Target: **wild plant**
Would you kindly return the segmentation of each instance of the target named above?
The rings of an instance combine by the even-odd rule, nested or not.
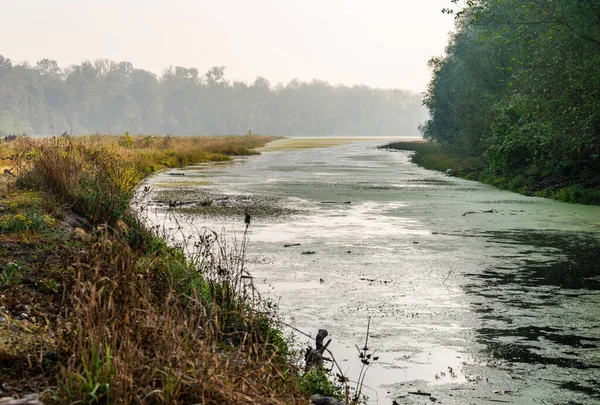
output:
[[[136,254],[120,235],[128,230],[122,222],[117,228],[104,227],[95,233],[89,256],[77,266],[78,277],[73,289],[73,308],[65,322],[65,328],[59,337],[59,346],[67,348],[68,364],[62,368],[60,380],[69,382],[59,387],[55,395],[62,401],[90,401],[93,396],[100,402],[115,401],[119,403],[225,403],[255,401],[267,404],[292,403],[296,401],[289,385],[272,378],[277,375],[290,382],[294,377],[287,359],[287,349],[269,314],[261,311],[240,290],[240,248],[229,247],[214,235],[207,235],[197,248],[203,259],[196,258],[196,266],[188,266],[171,274],[173,262],[181,261],[180,248],[164,248],[173,255],[145,253],[150,260],[136,260]],[[193,275],[199,288],[190,288],[181,283],[180,277],[189,280]]]
[[[26,358],[36,358],[39,375],[50,386],[44,397],[59,403],[111,403],[128,404],[199,403],[212,404],[235,403],[288,404],[305,403],[295,384],[296,372],[288,357],[290,350],[272,315],[271,307],[259,299],[244,267],[247,234],[238,242],[207,231],[197,236],[198,244],[191,253],[182,246],[168,245],[162,235],[147,229],[130,206],[132,196],[143,178],[151,172],[151,167],[196,163],[195,159],[229,159],[223,152],[235,149],[224,140],[216,140],[210,147],[220,152],[205,151],[205,140],[170,138],[165,141],[172,150],[160,150],[159,140],[134,138],[119,146],[120,137],[91,137],[79,138],[65,137],[32,141],[26,146],[33,152],[30,159],[23,159],[18,181],[21,189],[34,189],[58,207],[81,214],[83,225],[69,237],[53,242],[62,247],[55,250],[60,260],[60,283],[48,278],[42,278],[35,289],[60,302],[60,309],[44,324],[39,353]],[[3,283],[13,284],[17,279],[17,269],[11,267],[3,273]],[[50,276],[44,267],[35,270]],[[46,304],[37,301],[37,309]]]

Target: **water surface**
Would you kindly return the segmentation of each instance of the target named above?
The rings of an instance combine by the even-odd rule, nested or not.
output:
[[[319,328],[327,329],[333,341],[330,347],[340,365],[351,379],[357,379],[360,365],[355,345],[363,347],[369,316],[371,320],[369,346],[379,358],[367,372],[365,393],[373,404],[412,403],[479,404],[600,404],[600,207],[583,206],[524,196],[423,169],[410,163],[408,152],[380,150],[375,147],[386,141],[362,141],[333,147],[297,150],[274,150],[228,165],[194,167],[160,174],[149,182],[160,185],[152,195],[153,221],[171,228],[175,238],[201,226],[241,235],[246,208],[252,217],[248,268],[261,295],[277,300],[284,321],[314,336]],[[177,215],[178,225],[173,224],[171,214]],[[419,390],[431,395],[415,395]],[[300,342],[309,340],[299,335]]]

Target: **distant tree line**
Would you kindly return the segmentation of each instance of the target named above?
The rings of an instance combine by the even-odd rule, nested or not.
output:
[[[0,131],[4,133],[50,134],[71,133],[165,133],[182,134],[238,134],[251,132],[281,135],[391,135],[416,134],[418,124],[426,118],[426,111],[422,105],[422,96],[408,91],[375,89],[364,86],[335,86],[322,81],[301,82],[297,80],[274,86],[260,76],[250,84],[238,81],[229,82],[225,77],[225,67],[213,67],[202,76],[196,68],[168,67],[159,77],[151,72],[136,68],[129,62],[116,63],[108,60],[85,61],[62,69],[55,60],[42,59],[34,67],[27,64],[13,64],[10,59],[0,56]]]
[[[464,9],[456,16],[457,31],[450,39],[445,56],[430,60],[434,75],[425,97],[431,118],[422,128],[425,137],[438,140],[448,148],[466,156],[483,157],[493,172],[509,177],[519,174],[527,182],[542,182],[550,178],[569,178],[572,184],[597,187],[600,174],[600,0],[468,0]]]

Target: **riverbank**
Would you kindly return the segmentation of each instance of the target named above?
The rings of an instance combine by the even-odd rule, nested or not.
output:
[[[243,202],[255,207],[246,265],[261,296],[277,301],[284,321],[307,334],[325,327],[332,341],[329,347],[347,377],[356,382],[363,366],[355,348],[365,345],[365,332],[371,318],[368,347],[377,351],[378,360],[369,365],[363,385],[370,404],[411,404],[434,401],[417,393],[426,392],[443,404],[552,403],[595,403],[598,391],[589,374],[599,368],[599,329],[595,310],[600,304],[598,292],[600,207],[561,203],[545,198],[529,197],[425,169],[409,162],[409,153],[381,150],[376,147],[388,142],[375,140],[337,146],[269,152],[231,165],[202,166],[164,172],[149,179],[148,185],[160,184],[148,198],[151,223],[167,228],[177,241],[200,225],[241,236],[245,227],[236,208]],[[265,203],[283,215],[258,215]],[[312,339],[299,336],[296,340],[313,344]],[[212,206],[220,208],[217,214],[203,208]],[[184,203],[170,206],[168,200]]]
[[[569,176],[556,176],[516,171],[509,173],[492,172],[483,157],[467,157],[456,154],[442,147],[439,143],[431,142],[395,142],[380,147],[386,149],[405,150],[414,152],[410,161],[427,169],[445,172],[448,169],[452,169],[452,175],[466,179],[478,181],[525,195],[549,198],[565,202],[593,205],[600,205],[600,176],[596,174],[585,174]]]
[[[0,191],[0,377],[2,383],[0,397],[37,393],[45,403],[246,403],[279,404],[305,403],[309,392],[303,392],[288,343],[277,327],[275,308],[270,302],[253,300],[247,292],[253,285],[242,287],[245,239],[233,246],[214,233],[207,232],[201,235],[194,251],[184,254],[183,247],[170,246],[159,232],[145,227],[138,213],[129,208],[143,179],[158,170],[201,162],[229,161],[234,156],[256,154],[254,149],[274,139],[266,136],[218,137],[134,137],[126,136],[61,137],[41,140],[21,138],[0,145],[0,165],[4,170]]]

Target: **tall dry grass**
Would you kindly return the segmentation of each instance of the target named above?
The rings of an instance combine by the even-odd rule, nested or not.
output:
[[[22,187],[44,190],[78,214],[85,216],[92,223],[113,223],[127,215],[128,206],[136,188],[145,177],[162,168],[183,166],[203,162],[231,160],[232,155],[247,155],[257,153],[251,149],[262,145],[275,138],[258,135],[223,137],[186,137],[160,136],[134,137],[127,134],[123,136],[111,136],[95,135],[75,137],[63,136],[44,139],[19,138],[15,141],[0,144],[0,166],[10,166],[14,174],[18,175]]]
[[[77,265],[77,279],[73,287],[72,304],[58,336],[58,346],[64,348],[62,357],[68,359],[60,368],[58,389],[54,393],[54,399],[60,403],[83,402],[138,404],[187,404],[192,403],[215,404],[292,404],[306,401],[297,393],[294,367],[290,365],[287,348],[270,315],[258,310],[255,302],[243,298],[238,269],[225,267],[239,261],[240,250],[226,251],[215,236],[203,238],[198,253],[207,259],[201,267],[177,263],[181,256],[160,254],[142,262],[128,244],[119,243],[121,233],[127,231],[123,223],[118,230],[104,229],[94,235],[89,255]],[[192,286],[183,293],[177,283],[183,278],[172,272],[172,267],[184,267]],[[150,263],[144,267],[139,263]]]
[[[62,137],[41,140],[21,139],[0,148],[4,163],[14,164],[20,189],[33,189],[53,205],[52,212],[63,209],[67,217],[72,210],[84,218],[85,226],[65,237],[63,232],[47,237],[45,242],[65,247],[51,252],[65,265],[51,294],[53,304],[30,283],[31,290],[23,289],[43,324],[39,326],[44,349],[24,356],[35,360],[37,386],[45,384],[44,400],[50,403],[185,404],[292,404],[306,402],[299,390],[289,348],[277,326],[273,309],[269,303],[255,299],[246,289],[253,286],[243,284],[244,238],[239,246],[226,244],[222,237],[210,232],[200,235],[191,256],[184,254],[183,247],[168,246],[164,238],[145,228],[129,206],[134,191],[143,178],[158,168],[212,160],[228,159],[230,154],[246,154],[270,138],[255,136],[225,138],[125,137]],[[36,277],[47,279],[58,276],[41,266],[36,269]],[[54,314],[44,313],[45,308],[53,308]]]

